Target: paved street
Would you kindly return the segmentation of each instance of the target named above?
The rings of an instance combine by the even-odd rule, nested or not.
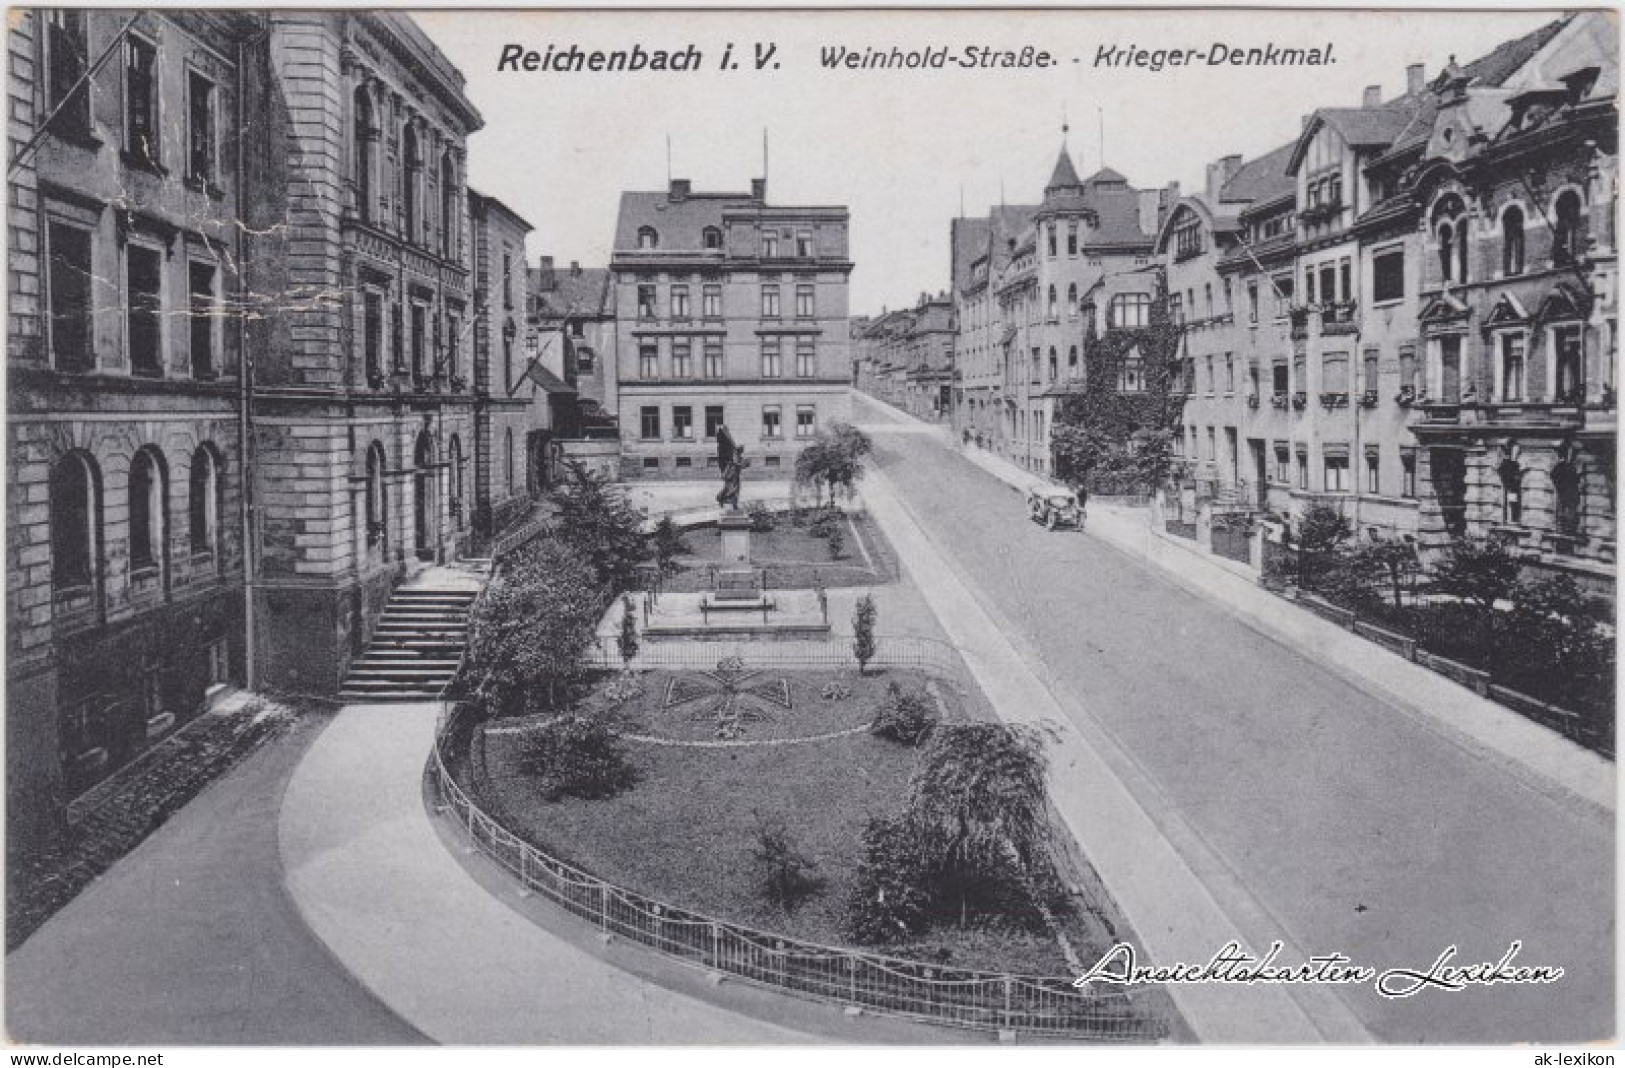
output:
[[[1163,813],[1223,868],[1213,893],[1245,930],[1212,932],[1214,951],[1235,933],[1257,945],[1282,936],[1310,953],[1338,952],[1377,967],[1427,967],[1451,943],[1460,947],[1460,964],[1499,959],[1514,938],[1522,941],[1521,963],[1560,965],[1566,974],[1556,985],[1482,988],[1386,1001],[1365,986],[1343,992],[1348,1004],[1379,1041],[1480,1042],[1598,1038],[1613,1031],[1613,827],[1593,808],[1549,798],[1412,716],[1408,716],[1087,534],[1049,533],[1025,520],[1019,499],[1009,488],[944,448],[936,435],[875,430],[878,463],[906,506],[1075,720],[1110,736],[1134,768],[1131,785],[1148,811]]]

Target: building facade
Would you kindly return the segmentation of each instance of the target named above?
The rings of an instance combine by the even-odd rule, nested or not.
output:
[[[530,319],[534,353],[552,368],[552,345],[556,345],[559,372],[577,390],[583,418],[597,425],[612,422],[618,410],[616,347],[615,285],[608,268],[585,268],[573,260],[567,267],[555,267],[552,258],[543,256],[539,266],[530,271],[531,300]]]
[[[244,429],[240,419],[245,347],[240,317],[230,314],[243,301],[242,159],[233,151],[242,128],[245,54],[262,27],[249,15],[32,10],[16,12],[8,25],[11,187],[8,215],[8,825],[15,846],[49,833],[67,800],[200,712],[215,687],[244,678]]]
[[[746,475],[789,476],[802,446],[825,424],[850,420],[848,302],[848,211],[843,207],[800,207],[769,205],[765,180],[755,179],[749,193],[696,193],[685,180],[674,180],[667,191],[623,193],[610,267],[615,277],[617,383],[623,471],[629,477],[715,478],[717,427],[726,424],[751,463]]]

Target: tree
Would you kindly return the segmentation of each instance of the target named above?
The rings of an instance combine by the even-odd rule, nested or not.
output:
[[[638,654],[640,643],[633,600],[629,594],[623,594],[621,601],[623,612],[620,631],[617,640],[618,651],[625,669],[630,671],[632,661]]]
[[[839,523],[830,528],[827,543],[828,554],[832,561],[840,558],[844,549],[844,539],[843,528]]]
[[[1319,576],[1353,533],[1352,523],[1338,510],[1323,504],[1314,504],[1304,511],[1297,525],[1298,576],[1300,587],[1313,589]]]
[[[846,423],[834,423],[818,432],[797,457],[794,483],[797,488],[811,488],[815,495],[815,503],[822,503],[822,486],[828,486],[830,503],[834,503],[837,490],[842,489],[850,496],[856,483],[864,474],[863,460],[873,452],[873,442],[864,432]]]
[[[1498,601],[1510,600],[1516,588],[1522,566],[1500,541],[1492,539],[1462,539],[1453,543],[1434,575],[1434,585],[1439,591],[1459,597],[1486,612],[1493,611]]]
[[[859,673],[863,674],[876,652],[875,628],[877,617],[877,610],[871,595],[865,594],[856,603],[853,619],[853,653],[859,664]]]
[[[1412,587],[1421,567],[1415,548],[1411,543],[1395,538],[1367,541],[1359,545],[1350,556],[1350,568],[1363,580],[1369,581],[1371,577],[1386,585],[1392,597],[1392,604],[1395,609],[1404,608],[1404,593]]]
[[[688,548],[682,532],[678,529],[670,516],[666,515],[661,518],[654,531],[653,544],[657,565],[662,573],[669,574],[679,570],[678,557],[688,552]]]
[[[1607,724],[1611,724],[1615,656],[1610,614],[1606,601],[1583,592],[1570,576],[1562,575],[1522,581],[1512,593],[1513,608],[1498,615],[1492,673],[1505,684],[1575,711],[1602,714]]]
[[[598,580],[613,592],[634,586],[638,566],[649,559],[652,548],[642,532],[643,514],[632,506],[624,490],[595,475],[580,462],[572,461],[568,466],[565,487],[556,497],[558,513],[554,530],[557,537],[572,548],[589,563]]]
[[[554,537],[542,537],[514,557],[502,574],[492,580],[476,602],[470,618],[467,669],[475,701],[487,715],[521,714],[558,706],[561,686],[585,675],[584,654],[595,641],[596,626],[604,605],[604,597],[585,560]]]

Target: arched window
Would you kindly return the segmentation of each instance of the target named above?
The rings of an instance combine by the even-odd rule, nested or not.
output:
[[[449,149],[442,157],[440,172],[441,216],[441,252],[444,259],[455,259],[459,253],[460,219],[459,205],[460,201],[455,162]]]
[[[194,555],[215,554],[218,540],[221,487],[219,467],[212,449],[207,445],[202,445],[193,453],[189,478],[189,538],[191,551]]]
[[[1509,207],[1502,216],[1503,257],[1503,274],[1508,277],[1523,274],[1525,262],[1524,217],[1522,210],[1517,207]]]
[[[1518,525],[1522,523],[1523,512],[1522,495],[1522,469],[1516,460],[1508,459],[1500,464],[1498,473],[1502,488],[1502,522],[1511,525]]]
[[[506,484],[508,492],[511,496],[514,488],[515,466],[514,441],[512,427],[506,429],[505,444],[505,464]]]
[[[1048,317],[1052,319],[1057,317],[1057,291],[1054,285],[1048,286],[1047,301],[1047,309]]]
[[[1554,516],[1556,532],[1564,537],[1578,537],[1581,531],[1582,512],[1579,474],[1572,462],[1561,462],[1553,468],[1551,475],[1555,499]]]
[[[1583,250],[1583,243],[1580,195],[1570,188],[1559,195],[1555,204],[1553,234],[1553,263],[1557,266],[1566,266],[1577,262]]]
[[[1466,213],[1460,198],[1452,193],[1442,199],[1436,206],[1433,213],[1434,231],[1437,238],[1441,279],[1446,282],[1466,283],[1468,261]]]
[[[375,547],[387,552],[387,500],[384,476],[386,466],[384,449],[381,443],[374,441],[369,447],[367,455],[365,512],[366,524],[366,542],[369,548]]]
[[[1070,348],[1068,364],[1069,370],[1075,371],[1078,366],[1078,351],[1075,345]]]
[[[99,561],[100,523],[99,479],[93,460],[80,451],[63,456],[52,470],[50,478],[50,527],[52,558],[52,586],[57,593],[83,593],[95,583]]]
[[[460,437],[454,433],[449,442],[449,508],[456,528],[462,530],[464,509],[463,502],[463,461]]]
[[[719,250],[723,248],[722,233],[720,229],[714,226],[704,228],[703,235],[703,247],[708,250]]]
[[[1048,355],[1048,377],[1052,380],[1058,376],[1058,357],[1056,348],[1051,345]]]
[[[165,474],[160,456],[153,448],[147,447],[137,452],[131,462],[128,485],[129,555],[131,570],[137,573],[159,569],[163,562],[166,519],[166,497]]]
[[[354,178],[357,215],[364,221],[371,221],[374,213],[373,196],[373,168],[374,164],[376,131],[370,94],[365,86],[358,86],[354,96],[354,148],[355,170]]]
[[[405,236],[411,243],[420,243],[422,236],[420,222],[420,189],[423,166],[418,136],[414,124],[408,123],[403,136],[404,147],[405,179],[403,203]]]
[[[651,226],[641,226],[637,232],[637,248],[642,249],[653,249],[658,248],[659,237],[657,231]]]
[[[1069,285],[1067,298],[1068,318],[1076,318],[1078,314],[1078,296],[1076,282]]]

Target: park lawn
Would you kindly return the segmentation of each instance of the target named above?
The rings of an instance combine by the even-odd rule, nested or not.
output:
[[[773,531],[751,533],[752,567],[767,568],[769,585],[774,588],[813,588],[816,577],[827,588],[877,585],[894,580],[893,553],[877,525],[865,515],[847,515],[842,521],[844,544],[840,557],[831,560],[826,540],[812,536],[808,525],[794,526],[787,514],[777,514]],[[704,525],[683,532],[688,552],[678,559],[683,569],[665,579],[664,589],[680,592],[695,592],[711,589],[710,568],[721,562],[721,532],[713,525]]]
[[[942,929],[904,946],[858,947],[842,935],[843,908],[855,882],[863,828],[869,817],[899,810],[920,751],[860,732],[818,742],[705,748],[626,742],[642,778],[631,790],[609,800],[544,802],[517,763],[522,735],[487,735],[479,793],[504,824],[539,847],[607,880],[683,908],[804,940],[974,968],[1044,975],[1067,975],[1066,962],[1048,934],[1002,929]],[[790,682],[794,709],[766,723],[750,723],[742,740],[811,736],[866,724],[892,678],[919,686],[924,677],[901,671],[871,673],[765,672]],[[782,819],[800,850],[814,861],[823,887],[791,912],[770,904],[757,890],[752,852],[762,819]],[[711,725],[676,711],[659,712],[667,671],[645,674],[645,693],[625,708],[625,731],[692,740],[712,740]],[[831,679],[853,688],[852,698],[829,702],[818,694]],[[1067,926],[1081,949],[1089,940],[1080,920]],[[939,687],[952,717],[961,717],[956,696]]]

